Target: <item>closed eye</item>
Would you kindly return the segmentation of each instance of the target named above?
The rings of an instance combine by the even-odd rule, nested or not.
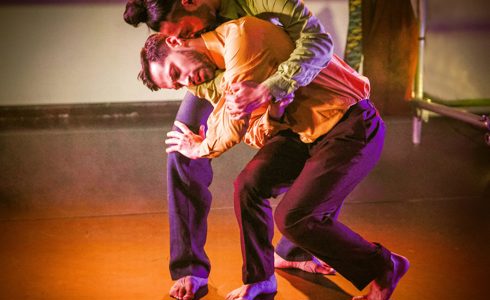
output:
[[[180,72],[177,67],[176,68],[174,64],[173,63],[170,67],[170,77],[172,81],[173,87],[174,89],[178,89],[182,87],[183,86],[176,82],[180,77]]]

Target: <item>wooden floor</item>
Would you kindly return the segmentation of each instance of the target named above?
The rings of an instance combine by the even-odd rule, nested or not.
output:
[[[166,211],[163,140],[164,133],[170,127],[168,122],[161,125],[143,126],[55,128],[2,130],[0,136],[0,299],[135,299],[169,299],[168,290],[172,282],[168,270],[168,216]],[[423,143],[416,148],[410,144],[410,120],[387,120],[388,134],[383,156],[378,166],[349,197],[340,216],[341,220],[369,240],[380,242],[388,248],[409,258],[412,266],[392,298],[398,300],[450,300],[487,299],[490,264],[490,150],[480,139],[480,132],[454,121],[434,120],[424,127]],[[214,162],[215,176],[212,188],[215,197],[210,215],[207,250],[212,263],[208,300],[223,300],[228,292],[241,285],[241,260],[237,227],[230,201],[232,179],[254,152],[243,147],[239,147]],[[275,300],[345,300],[361,293],[340,275],[330,276],[311,275],[301,272],[276,270],[279,286]]]

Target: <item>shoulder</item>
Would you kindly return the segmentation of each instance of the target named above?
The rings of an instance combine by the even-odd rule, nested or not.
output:
[[[237,20],[242,28],[258,28],[264,25],[265,24],[267,24],[267,21],[257,18],[259,17],[251,16],[244,16]]]
[[[245,16],[237,19],[231,20],[220,25],[217,29],[218,30],[230,30],[243,29],[243,30],[259,28],[267,22],[265,21],[253,16]]]
[[[246,16],[235,20],[228,22],[227,29],[228,32],[233,31],[242,34],[246,33],[251,34],[249,33],[257,34],[268,28],[274,26],[270,23],[253,16]]]

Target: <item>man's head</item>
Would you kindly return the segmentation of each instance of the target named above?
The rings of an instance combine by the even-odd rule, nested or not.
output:
[[[149,27],[156,31],[160,31],[166,35],[176,36],[185,38],[194,37],[198,33],[204,31],[216,23],[216,13],[221,0],[128,0],[124,14],[124,18],[127,23],[136,26],[142,22],[146,23]]]
[[[216,66],[207,55],[191,47],[185,45],[185,41],[175,37],[168,37],[160,33],[150,35],[141,51],[141,61],[142,69],[138,76],[148,88],[154,91],[161,89],[178,89],[184,86],[192,86],[201,84],[212,79],[215,75]]]
[[[204,31],[208,28],[216,23],[216,14],[217,8],[216,1],[210,0],[176,0],[172,8],[160,24],[160,32],[169,35],[187,38],[197,36],[198,33]]]

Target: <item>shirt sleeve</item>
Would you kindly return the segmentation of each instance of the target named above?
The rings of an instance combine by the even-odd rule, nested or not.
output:
[[[302,0],[263,0],[259,1],[249,1],[250,5],[254,5],[259,14],[264,13],[271,16],[268,19],[274,23],[280,23],[291,38],[295,43],[295,48],[287,61],[281,63],[278,67],[278,71],[262,83],[269,87],[273,96],[277,99],[281,99],[298,89],[299,87],[308,85],[329,62],[333,54],[333,42],[331,36],[325,30],[320,22],[308,9],[304,4]]]
[[[192,86],[188,87],[188,90],[197,97],[201,99],[205,99],[212,103],[214,107],[223,96],[222,83],[224,72],[223,70],[217,70],[215,73],[215,77],[210,81],[204,83],[197,86]]]
[[[248,126],[248,119],[236,120],[232,120],[228,112],[225,108],[225,99],[221,98],[216,105],[207,122],[208,128],[205,139],[203,141],[200,146],[199,153],[199,157],[216,158],[237,144],[241,142],[243,136],[244,136]]]
[[[269,112],[270,106],[260,108],[256,111],[252,115],[250,119],[248,128],[243,139],[246,144],[252,147],[257,148],[262,148],[265,144],[267,140],[280,131],[288,128],[289,127],[285,124],[274,120],[269,117]]]

